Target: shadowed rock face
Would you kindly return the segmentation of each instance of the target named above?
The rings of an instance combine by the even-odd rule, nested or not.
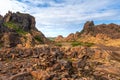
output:
[[[94,22],[92,21],[87,21],[84,25],[84,29],[82,30],[90,30],[90,27],[91,29],[94,25]]]
[[[44,36],[45,35],[41,33],[43,32],[38,31],[36,27],[35,26],[35,18],[32,16],[28,14],[24,14],[19,12],[16,13],[8,12],[4,17],[0,16],[0,41],[1,43],[2,41],[1,46],[5,47],[7,46],[12,47],[16,47],[18,43],[19,44],[20,44],[24,47],[28,46],[26,47],[28,47],[40,44],[41,43],[47,43],[49,42],[47,38]],[[5,35],[9,35],[8,36],[4,37]],[[16,36],[17,34],[19,36]],[[14,35],[15,33],[16,35]],[[14,44],[16,45],[13,45]]]
[[[0,15],[0,22],[3,18],[4,17]]]
[[[35,26],[35,18],[32,16],[28,14],[23,14],[18,12],[16,13],[9,12],[5,15],[4,20],[4,22],[13,22],[17,24],[18,26],[19,27],[25,31],[36,30],[37,30]]]

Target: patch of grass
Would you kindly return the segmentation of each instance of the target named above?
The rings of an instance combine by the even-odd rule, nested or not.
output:
[[[80,42],[72,42],[71,44],[73,47],[78,46],[84,45]]]
[[[15,24],[12,22],[5,22],[4,25],[5,26],[11,29],[16,29],[17,28],[16,24]]]
[[[55,43],[55,46],[57,46],[61,47],[63,45],[60,43]]]
[[[120,29],[116,30],[119,32],[120,32]]]
[[[17,26],[18,25],[13,22],[5,22],[4,25],[5,26],[11,29],[14,29],[18,34],[23,35],[27,34],[27,32],[26,32]]]
[[[72,42],[71,44],[73,47],[78,46],[85,46],[90,47],[94,45],[94,43],[84,42]]]
[[[54,41],[55,39],[55,37],[47,37],[47,39],[51,40],[49,41]]]
[[[84,45],[88,47],[90,47],[94,45],[94,43],[85,42]]]
[[[23,35],[27,34],[27,32],[19,28],[15,30],[17,31],[16,32],[19,34]]]
[[[36,40],[41,43],[43,43],[42,38],[41,40],[40,36],[36,36],[34,37],[35,39]]]
[[[0,43],[0,48],[2,48],[3,47],[3,43],[1,41]]]

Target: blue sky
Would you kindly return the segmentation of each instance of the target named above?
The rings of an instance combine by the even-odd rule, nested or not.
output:
[[[13,12],[17,12],[17,11],[25,13],[28,13],[32,15],[36,18],[36,26],[39,30],[45,34],[45,36],[53,36],[61,35],[66,36],[71,33],[75,33],[77,31],[81,31],[85,22],[91,20],[93,20],[95,24],[99,24],[106,23],[106,24],[113,23],[120,24],[120,0],[0,0],[0,13],[1,15],[5,15],[9,10]]]

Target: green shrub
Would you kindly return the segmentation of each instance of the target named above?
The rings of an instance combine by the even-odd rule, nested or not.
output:
[[[84,45],[88,47],[90,47],[94,45],[94,43],[85,42]]]
[[[49,38],[49,40],[54,42],[55,38],[56,37],[47,37],[48,40]]]
[[[19,28],[15,30],[17,31],[16,32],[19,34],[24,35],[28,33],[20,28]]]
[[[41,40],[40,36],[36,36],[34,37],[35,39],[36,40],[41,43],[43,43],[42,38]]]
[[[18,25],[13,22],[5,22],[4,25],[5,26],[11,29],[14,29],[18,34],[23,35],[27,34],[27,32],[26,32],[17,26]]]
[[[60,43],[55,43],[55,46],[57,46],[61,47],[63,45]]]
[[[73,47],[78,46],[85,46],[90,47],[94,45],[94,43],[84,42],[72,42],[71,44]]]
[[[15,23],[11,22],[5,22],[4,25],[5,26],[11,29],[17,29],[17,27]]]
[[[71,44],[73,47],[78,46],[84,45],[80,42],[72,42]]]
[[[3,47],[3,43],[0,42],[0,48]]]

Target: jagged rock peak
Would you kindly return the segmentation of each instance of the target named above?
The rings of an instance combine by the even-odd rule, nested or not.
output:
[[[5,15],[3,20],[5,21],[3,22],[12,22],[16,24],[22,29],[25,31],[30,31],[32,29],[37,30],[35,26],[36,22],[35,23],[35,18],[32,16],[28,14],[23,13],[25,14],[19,12],[13,13],[9,11],[6,15]]]
[[[87,21],[84,25],[84,29],[87,29],[94,26],[94,22],[92,21]]]

